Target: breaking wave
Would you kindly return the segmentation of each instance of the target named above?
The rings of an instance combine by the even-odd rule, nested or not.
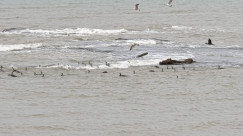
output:
[[[44,36],[52,36],[73,35],[81,36],[98,35],[114,35],[124,33],[128,31],[125,29],[110,30],[96,29],[83,28],[79,28],[73,29],[67,28],[65,29],[48,30],[38,29],[34,30],[30,29],[18,29],[10,31],[3,32],[3,33],[10,34],[32,34]]]
[[[0,51],[11,51],[15,50],[30,49],[37,48],[43,45],[40,43],[36,43],[34,44],[22,44],[8,45],[0,45]]]

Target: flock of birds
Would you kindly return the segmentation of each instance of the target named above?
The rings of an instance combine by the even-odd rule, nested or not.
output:
[[[12,67],[10,74],[8,74],[8,76],[13,77],[19,77],[23,75],[24,75],[23,72]],[[44,72],[40,71],[41,72],[34,72],[33,75],[36,76],[45,77],[45,76]],[[2,66],[0,66],[0,72],[6,72],[10,70]],[[174,71],[175,73],[177,69],[172,66],[169,66],[167,65],[166,69],[170,69]],[[158,66],[154,65],[156,66],[152,66],[157,69],[161,69],[161,72],[164,72],[164,68],[162,68]],[[119,76],[122,77],[128,77],[128,75],[125,75],[121,73],[119,73]],[[186,70],[184,69],[186,69],[184,65],[183,64],[182,69]],[[155,70],[149,70],[149,72],[155,72]],[[60,76],[65,76],[64,73],[61,73]],[[108,67],[109,66],[111,65],[111,64],[106,62]],[[133,70],[133,74],[136,74],[136,72],[137,71]],[[101,73],[108,73],[108,71],[104,71]],[[29,70],[28,69],[26,66],[25,71]],[[88,70],[87,73],[89,73],[92,71]],[[176,77],[178,78],[178,74]],[[195,68],[192,69],[195,70]]]
[[[23,72],[12,67],[9,71],[9,69],[2,66],[0,66],[0,72],[6,72],[10,71],[10,75],[9,73],[8,76],[13,77],[19,77],[23,75],[24,75]],[[166,65],[166,67],[165,68],[156,65],[151,67],[158,69],[161,69],[161,72],[164,72],[164,69],[170,70],[168,69],[170,69],[174,71],[175,72],[177,72],[180,68],[179,66],[173,67],[175,65]],[[33,72],[33,75],[36,76],[44,77],[45,76],[44,72],[40,71],[38,72]],[[129,75],[125,75],[121,73],[119,73],[119,76],[122,77],[126,77]],[[64,73],[59,73],[59,77],[60,76],[62,77],[67,75],[69,74],[64,75]],[[111,64],[107,62],[106,61],[106,66],[109,67],[111,66]],[[186,68],[183,64],[181,67],[181,69],[186,70]],[[224,68],[218,65],[217,69],[224,69]],[[159,70],[156,70],[156,71],[152,69],[148,71],[151,72],[155,72]],[[103,71],[104,72],[101,72],[105,74],[109,72],[107,71]],[[25,71],[28,71],[28,69],[29,68],[25,67]],[[137,71],[133,70],[133,74],[136,74],[136,72]],[[89,73],[92,71],[88,70],[87,69],[87,73]],[[193,67],[193,72],[195,69],[195,67]],[[176,75],[177,78],[180,76]],[[39,64],[39,68],[41,68],[40,66]]]

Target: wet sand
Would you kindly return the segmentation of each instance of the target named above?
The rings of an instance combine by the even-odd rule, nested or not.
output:
[[[231,135],[238,136],[242,135],[243,127],[242,117],[243,111],[242,104],[243,102],[242,95],[243,84],[241,83],[243,76],[243,71],[242,67],[219,69],[216,67],[198,67],[194,68],[188,64],[183,70],[182,66],[169,66],[169,70],[164,65],[157,69],[153,66],[137,67],[133,67],[126,69],[116,69],[94,70],[68,70],[59,68],[51,69],[28,68],[27,71],[23,68],[19,69],[24,75],[16,74],[19,77],[11,77],[7,75],[12,71],[10,69],[0,73],[0,97],[1,101],[0,130],[0,134],[9,135],[21,135],[25,136],[38,135],[112,135],[154,135],[187,136],[202,135],[213,136],[218,135],[227,136]],[[41,70],[45,74],[44,78],[40,75],[34,75],[34,71],[39,74]],[[127,77],[123,77],[119,76],[120,72]],[[101,73],[106,70],[109,73]],[[62,72],[64,76],[60,76]]]

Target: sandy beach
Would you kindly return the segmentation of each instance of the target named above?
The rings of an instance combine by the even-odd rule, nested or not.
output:
[[[64,135],[133,135],[157,135],[186,136],[199,134],[210,136],[220,135],[225,136],[229,135],[240,136],[243,127],[242,116],[242,90],[243,86],[241,82],[243,73],[243,68],[231,68],[219,69],[216,67],[193,67],[187,64],[184,71],[181,65],[173,66],[173,68],[159,65],[160,69],[153,66],[133,67],[126,69],[107,69],[91,70],[88,74],[88,70],[69,70],[60,68],[52,69],[30,68],[26,71],[22,69],[24,75],[17,77],[13,77],[7,76],[7,72],[0,72],[1,90],[0,95],[2,100],[1,105],[0,130],[1,134],[8,135],[15,135],[19,134],[27,136],[36,135],[55,135],[59,134]],[[41,71],[44,73],[44,77],[32,74],[35,72],[39,73]],[[124,77],[119,76],[119,72],[128,76]],[[109,73],[101,73],[106,70]],[[62,72],[65,76],[60,76]]]

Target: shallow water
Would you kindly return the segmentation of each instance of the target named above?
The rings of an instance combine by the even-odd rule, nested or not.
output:
[[[243,11],[243,0],[208,0],[200,1],[186,0],[174,1],[171,8],[164,5],[167,1],[152,0],[148,1],[112,0],[40,0],[0,0],[0,51],[0,65],[4,67],[0,72],[0,135],[16,135],[20,136],[47,135],[95,135],[150,135],[189,136],[202,135],[213,136],[218,135],[227,136],[231,135],[238,136],[242,133],[242,85],[243,47],[242,43],[243,33],[242,17]],[[197,62],[191,65],[185,65],[186,71],[181,66],[172,66],[177,69],[168,69],[164,66],[157,69],[153,66],[166,58],[179,59],[192,58]],[[12,72],[12,67],[24,73],[23,74],[15,73],[16,79],[7,75]],[[214,45],[206,45],[208,37],[212,39]],[[134,10],[135,3],[139,3],[140,12]],[[147,52],[146,56],[139,58],[135,56]],[[130,46],[135,43],[140,45],[130,50]],[[45,75],[34,75],[34,71],[38,74],[42,71]],[[120,72],[128,77],[119,77]],[[156,72],[149,72],[152,68]],[[107,74],[101,73],[108,70]]]
[[[0,126],[0,135],[22,135],[26,136],[37,135],[142,135],[168,135],[175,136],[180,135],[184,136],[193,135],[221,135],[225,136],[229,135],[240,136],[242,132],[242,85],[239,81],[242,79],[242,68],[226,69],[219,70],[215,68],[210,69],[206,68],[194,68],[187,66],[185,70],[178,66],[174,66],[175,72],[170,66],[168,70],[165,66],[158,69],[150,66],[148,67],[134,67],[127,69],[111,69],[105,74],[100,70],[91,70],[91,72],[83,71],[59,69],[41,69],[46,76],[34,76],[33,72],[41,72],[34,69],[22,70],[24,74],[16,78],[12,78],[2,73],[0,81],[2,83],[0,94],[1,103]],[[129,77],[119,77],[119,72],[128,76]],[[63,78],[59,75],[64,72]],[[152,68],[155,72],[149,72]],[[132,73],[135,69],[135,74]]]

